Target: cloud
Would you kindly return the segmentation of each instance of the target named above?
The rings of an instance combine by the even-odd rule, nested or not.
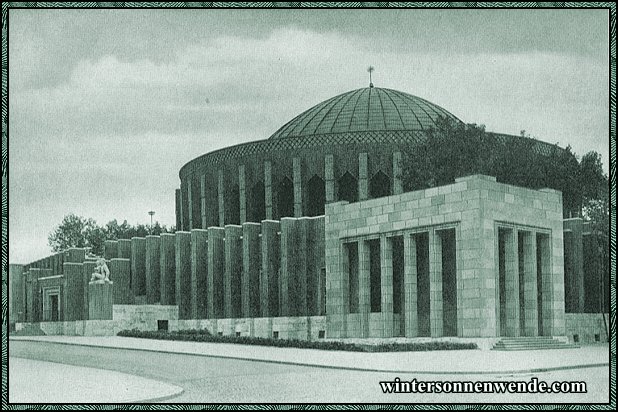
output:
[[[417,51],[371,47],[369,40],[332,31],[325,33],[290,27],[276,29],[262,37],[226,34],[181,45],[168,59],[128,58],[119,52],[79,58],[63,81],[37,87],[19,87],[19,71],[11,70],[10,121],[10,230],[13,237],[46,243],[46,235],[70,210],[96,219],[102,224],[114,218],[145,222],[147,210],[155,209],[162,224],[174,224],[174,190],[178,185],[178,171],[183,164],[205,152],[247,141],[264,139],[293,117],[328,97],[368,85],[366,66],[375,65],[374,82],[378,87],[390,87],[422,97],[447,109],[465,121],[486,124],[489,130],[515,134],[524,129],[540,139],[572,145],[580,155],[594,148],[608,160],[607,133],[607,68],[596,60],[581,55],[531,51],[513,52]],[[38,51],[26,43],[19,65],[36,58]],[[11,251],[28,243],[21,240],[11,243]]]

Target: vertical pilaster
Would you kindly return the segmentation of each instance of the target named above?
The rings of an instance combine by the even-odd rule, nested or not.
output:
[[[145,278],[146,296],[146,304],[153,304],[159,302],[161,297],[160,284],[161,273],[160,268],[160,237],[150,235],[145,238],[146,251],[145,268],[146,280]]]
[[[293,176],[294,198],[294,217],[300,217],[303,215],[302,200],[303,202],[302,196],[303,190],[302,183],[301,160],[300,158],[294,156],[293,161]]]
[[[358,254],[358,287],[360,322],[361,337],[365,338],[369,336],[369,324],[370,302],[370,254],[368,241],[360,240],[357,242]]]
[[[402,170],[402,153],[398,151],[393,153],[393,161],[392,168],[393,172],[392,193],[395,195],[403,193]]]
[[[206,319],[207,315],[207,293],[208,271],[208,234],[207,230],[199,229],[195,229],[191,231],[191,283],[191,319]]]
[[[219,169],[218,172],[218,199],[219,223],[219,227],[223,228],[225,224],[225,196],[224,189],[225,189],[224,182],[224,177],[223,170]]]
[[[240,215],[240,222],[241,224],[247,221],[247,203],[246,186],[246,182],[245,165],[240,165],[238,170],[239,174],[238,180],[239,178],[239,193]]]
[[[201,222],[201,228],[206,230],[208,226],[206,210],[206,177],[203,173],[200,177],[200,188]]]
[[[96,262],[84,262],[83,267],[82,277],[83,295],[83,313],[81,319],[88,320],[89,318],[89,283],[92,275],[96,266]]]
[[[404,248],[404,286],[403,319],[406,337],[418,337],[418,318],[417,293],[418,295],[417,280],[418,277],[417,270],[416,238],[408,234],[403,236]]]
[[[273,208],[272,185],[272,166],[270,161],[266,161],[264,164],[264,177],[265,195],[265,199],[266,219],[270,221],[273,217]]]
[[[368,153],[359,153],[359,159],[358,182],[358,199],[362,201],[368,199]]]
[[[217,318],[223,318],[224,312],[223,304],[224,290],[223,275],[225,271],[225,246],[224,242],[225,228],[211,227],[208,230],[208,271],[207,306],[207,317],[210,319]]]
[[[193,190],[192,185],[193,187],[192,177],[188,177],[187,179],[186,186],[187,194],[186,199],[187,197],[188,211],[188,226],[185,230],[191,230],[194,226],[193,227],[194,222],[193,209]]]
[[[84,310],[84,290],[83,263],[66,262],[63,269],[64,273],[64,306],[63,310],[64,320],[69,321],[81,320],[83,318]]]
[[[131,240],[129,239],[119,239],[118,242],[118,258],[126,259],[130,259],[131,257]]]
[[[243,267],[241,283],[241,295],[242,317],[260,317],[260,285],[261,259],[260,224],[247,222],[242,225],[243,234],[242,238],[243,246]]]
[[[393,264],[392,243],[392,239],[385,236],[381,236],[380,241],[380,254],[381,276],[381,308],[383,324],[382,333],[382,337],[393,337]]]
[[[281,249],[280,246],[280,239],[278,233],[280,229],[280,222],[271,220],[265,220],[261,222],[261,256],[260,291],[260,308],[262,317],[273,317],[280,316],[279,309],[279,280]]]
[[[175,249],[176,243],[174,234],[162,233],[160,237],[160,301],[161,305],[172,305],[176,304],[176,293],[175,289],[176,283],[175,279],[176,275],[176,268]]]
[[[238,318],[241,314],[241,275],[243,262],[242,261],[242,227],[235,225],[225,225],[225,269],[223,281],[224,281],[224,314],[225,318]]]
[[[443,336],[443,310],[442,260],[442,242],[439,233],[435,230],[429,230],[429,250],[430,268],[429,266],[430,278],[430,331],[431,337],[439,337]]]
[[[131,286],[134,296],[141,296],[146,295],[146,275],[145,271],[146,257],[146,239],[141,237],[135,237],[131,239]]]
[[[523,304],[524,310],[524,336],[538,336],[538,309],[537,270],[536,247],[536,233],[529,231],[525,231],[522,236],[523,244],[523,271],[524,279],[523,292],[524,300]]]
[[[110,240],[106,240],[104,243],[104,248],[103,255],[106,260],[110,260],[118,257],[118,242],[116,241]],[[60,265],[62,265],[62,262],[60,262]]]
[[[335,189],[334,166],[334,158],[332,154],[330,154],[325,156],[325,193],[326,203],[330,203],[335,201]]]
[[[130,288],[130,259],[126,258],[116,258],[111,260],[109,264],[110,278],[114,283],[113,294],[113,300],[114,304],[133,304],[134,301],[132,292]],[[66,263],[65,265],[65,271],[66,269]]]
[[[515,337],[520,336],[520,325],[519,274],[517,236],[516,230],[504,230],[505,288],[505,307],[506,331],[504,331],[506,335]]]
[[[176,226],[178,230],[181,230],[183,226],[184,222],[183,210],[182,203],[182,194],[181,189],[175,189],[175,200],[176,222]]]
[[[179,314],[179,319],[189,319],[191,314],[191,278],[192,274],[191,265],[191,232],[177,231],[175,234],[176,238],[175,255],[176,264],[175,277],[175,299],[178,306]]]

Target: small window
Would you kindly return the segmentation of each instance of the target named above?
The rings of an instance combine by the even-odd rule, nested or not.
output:
[[[159,331],[163,331],[167,332],[169,329],[169,321],[167,320],[157,320],[157,330]]]
[[[595,337],[595,342],[599,342],[601,341],[600,336],[600,334],[596,334],[594,335]]]
[[[325,332],[324,330],[320,330],[318,333],[318,338],[320,339],[324,339],[325,337]]]
[[[578,343],[579,341],[579,336],[578,334],[574,334],[573,337],[573,339],[574,343]]]
[[[274,339],[278,339],[279,337],[279,332],[277,331],[273,331],[273,337]]]

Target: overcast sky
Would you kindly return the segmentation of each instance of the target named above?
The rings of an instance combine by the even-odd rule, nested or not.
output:
[[[373,81],[377,87],[386,87],[417,95],[439,105],[468,123],[484,124],[490,131],[517,134],[522,130],[539,139],[572,147],[579,156],[591,150],[601,153],[607,171],[609,162],[608,123],[608,12],[601,10],[356,10],[9,10],[9,263],[25,263],[48,255],[47,236],[68,212],[93,218],[101,225],[113,219],[149,224],[148,210],[155,210],[155,219],[166,225],[175,225],[174,189],[179,187],[178,171],[185,163],[206,152],[242,142],[265,139],[297,114],[332,96],[368,85],[367,65],[375,66]]]

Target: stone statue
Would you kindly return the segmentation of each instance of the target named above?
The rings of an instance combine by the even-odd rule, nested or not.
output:
[[[109,269],[106,264],[106,262],[104,258],[97,259],[95,268],[92,274],[90,282],[93,283],[113,283],[109,278],[109,273],[110,275]]]

